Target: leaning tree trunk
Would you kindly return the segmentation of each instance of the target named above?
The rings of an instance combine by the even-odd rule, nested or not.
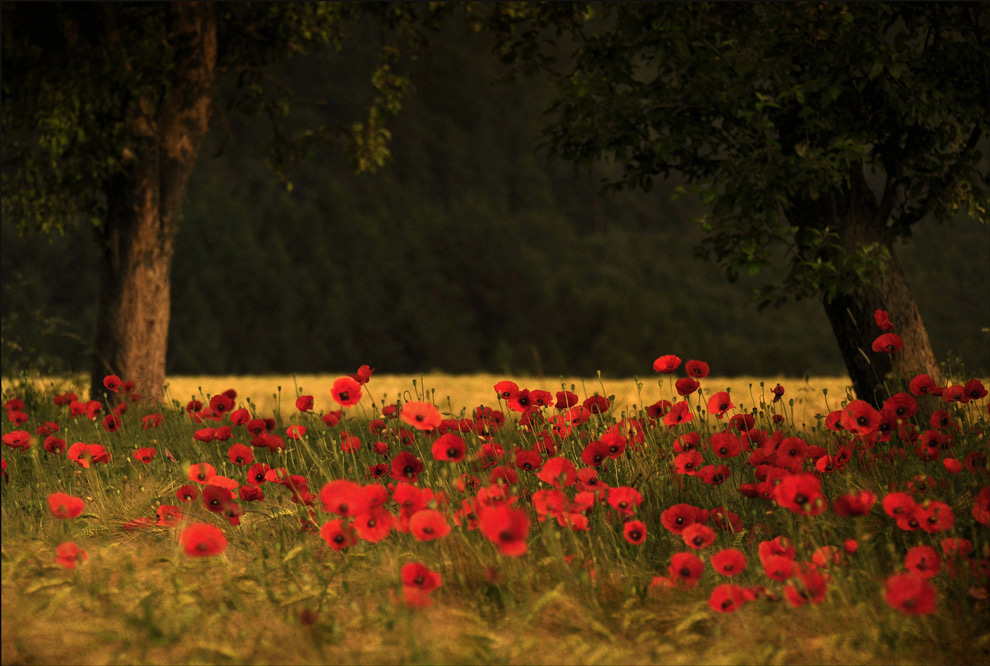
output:
[[[830,190],[817,200],[794,201],[787,216],[802,234],[808,231],[830,229],[838,235],[837,245],[819,252],[818,257],[834,265],[840,265],[844,256],[858,252],[865,244],[886,248],[887,254],[879,273],[858,289],[851,290],[848,284],[832,284],[838,293],[829,299],[827,289],[822,289],[822,301],[857,397],[878,407],[893,392],[899,391],[918,373],[928,373],[937,384],[942,380],[939,367],[911,289],[894,253],[894,235],[879,210],[876,199],[861,172],[852,172],[847,187]],[[873,341],[884,332],[878,325],[874,315],[877,310],[886,311],[897,335],[903,339],[903,349],[892,353],[872,351]]]
[[[891,393],[899,391],[917,373],[928,373],[938,384],[941,380],[938,365],[919,311],[905,276],[893,252],[893,248],[889,247],[889,259],[884,262],[884,271],[872,283],[853,294],[841,294],[830,300],[824,300],[825,310],[837,340],[857,397],[878,407]],[[893,332],[903,338],[903,349],[892,353],[872,351],[873,341],[884,331],[879,328],[874,318],[875,310],[885,310],[894,326]]]
[[[838,294],[831,297],[823,293],[823,303],[858,398],[878,406],[892,393],[900,391],[917,373],[927,373],[938,383],[941,379],[938,364],[911,289],[894,252],[894,238],[883,219],[879,219],[875,200],[863,178],[852,178],[850,187],[843,191],[833,191],[813,210],[805,206],[805,218],[818,226],[827,226],[838,232],[838,245],[824,259],[837,263],[845,255],[857,253],[865,244],[885,248],[887,253],[879,272],[858,289],[850,290],[847,285],[838,284]],[[896,334],[903,339],[903,349],[893,352],[873,351],[873,342],[884,332],[874,318],[877,309],[887,312]]]
[[[90,391],[95,400],[108,394],[102,381],[107,374],[116,374],[124,381],[134,381],[136,392],[156,402],[162,398],[165,379],[165,364],[170,313],[170,281],[175,237],[188,180],[207,130],[212,103],[217,50],[216,27],[213,4],[191,2],[172,5],[173,73],[157,101],[145,97],[132,107],[137,110],[127,123],[133,138],[124,153],[122,170],[106,186],[108,216],[99,232],[101,267],[94,366]]]

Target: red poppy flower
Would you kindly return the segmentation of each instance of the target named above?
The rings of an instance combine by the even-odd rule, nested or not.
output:
[[[917,412],[917,402],[909,393],[901,392],[892,396],[885,401],[883,407],[883,411],[892,413],[898,420],[903,421],[910,419]]]
[[[411,516],[409,520],[409,532],[419,541],[428,541],[444,538],[450,531],[450,527],[444,515],[438,511],[431,509],[422,509]]]
[[[221,416],[230,412],[235,405],[233,398],[225,393],[211,397],[209,404],[210,408],[215,415]]]
[[[725,465],[707,465],[697,469],[695,473],[696,477],[702,480],[702,482],[708,485],[719,485],[725,482],[731,475],[731,470]]]
[[[80,442],[75,442],[66,452],[69,459],[81,466],[88,469],[92,463],[108,463],[110,459],[110,455],[101,444],[88,444]]]
[[[302,439],[308,429],[305,426],[297,424],[289,426],[286,430],[286,436],[291,439],[296,440]]]
[[[393,492],[393,498],[399,506],[401,514],[405,517],[408,518],[425,507],[427,502],[431,496],[429,490],[418,488],[408,483],[398,483]]]
[[[710,511],[713,522],[721,529],[736,534],[740,534],[743,530],[742,522],[739,516],[734,512],[723,507],[718,507]]]
[[[500,554],[507,556],[520,556],[526,553],[530,520],[524,511],[504,505],[482,509],[479,519],[480,528],[485,537],[494,543]]]
[[[62,439],[53,435],[49,435],[44,441],[43,445],[46,451],[56,454],[62,453],[65,449],[67,443]]]
[[[67,569],[73,569],[78,564],[80,564],[87,559],[87,552],[81,549],[73,542],[65,542],[56,547],[56,563]]]
[[[533,493],[532,498],[532,503],[534,508],[537,512],[539,521],[543,522],[547,516],[559,517],[569,510],[569,501],[566,495],[562,491],[554,489],[547,490],[539,490]]]
[[[709,413],[714,414],[719,419],[723,418],[727,411],[735,407],[731,400],[730,394],[724,391],[720,391],[712,395],[709,399],[707,405]]]
[[[184,514],[178,507],[169,505],[160,505],[156,511],[158,517],[157,526],[166,527],[171,527],[177,525],[180,521]]]
[[[889,517],[897,518],[906,515],[913,514],[917,507],[915,500],[909,493],[901,492],[894,492],[885,496],[882,503],[885,512]]]
[[[549,484],[558,489],[568,487],[574,484],[576,476],[576,471],[573,464],[568,459],[561,457],[555,457],[546,461],[536,476],[542,481]]]
[[[587,445],[582,452],[581,457],[582,462],[592,467],[600,467],[609,457],[609,450],[607,446],[599,440],[594,440]]]
[[[249,465],[253,463],[254,459],[254,455],[251,448],[239,443],[235,443],[228,449],[228,457],[233,464],[240,465]]]
[[[903,349],[903,341],[901,337],[895,333],[884,333],[877,337],[873,342],[871,347],[874,352],[893,353]]]
[[[506,380],[502,380],[494,385],[494,389],[498,397],[503,400],[508,400],[520,391],[517,383]]]
[[[2,436],[2,443],[10,448],[26,450],[30,448],[31,444],[31,435],[29,432],[22,430],[17,430],[7,433]]]
[[[669,374],[673,373],[681,365],[681,359],[675,355],[665,355],[656,359],[653,364],[653,368],[654,372]]]
[[[360,438],[347,432],[342,432],[341,437],[340,448],[343,453],[354,453],[361,449],[362,443]],[[295,427],[302,427],[300,426],[292,426]]]
[[[352,406],[358,403],[362,396],[362,391],[361,384],[349,377],[342,377],[335,380],[331,390],[331,396],[333,400],[342,406]]]
[[[833,504],[833,509],[835,513],[841,516],[848,517],[863,516],[869,513],[877,499],[875,494],[867,490],[863,490],[856,493],[845,495],[836,499]]]
[[[556,400],[554,408],[562,411],[574,406],[579,402],[579,396],[573,392],[562,390],[555,393]]]
[[[371,543],[376,543],[387,537],[391,532],[394,522],[394,518],[390,512],[383,507],[379,506],[371,508],[368,512],[355,516],[353,527],[358,537]]]
[[[460,436],[453,433],[446,433],[437,439],[433,444],[431,448],[432,454],[434,459],[440,461],[455,462],[460,462],[464,460],[466,451],[466,446],[464,441]]]
[[[611,402],[609,398],[595,394],[583,400],[582,406],[592,414],[602,414],[608,411],[609,407],[611,406]]]
[[[742,606],[746,601],[746,596],[744,590],[739,586],[732,584],[721,584],[714,588],[709,598],[709,605],[713,610],[724,613],[733,612]]]
[[[702,510],[692,505],[683,503],[674,505],[670,507],[661,513],[661,524],[669,531],[680,536],[685,529],[696,522],[700,522],[701,514]],[[704,516],[704,520],[707,520],[707,512]]]
[[[646,408],[647,414],[650,419],[655,421],[659,419],[670,411],[672,404],[670,401],[662,399]]]
[[[401,569],[401,577],[403,586],[416,588],[423,592],[428,593],[442,586],[440,573],[432,571],[424,565],[418,562],[410,562],[403,565]]]
[[[685,401],[680,401],[674,404],[664,418],[664,423],[668,428],[672,428],[682,423],[690,422],[694,417],[689,402]]]
[[[102,427],[109,432],[115,432],[121,428],[121,422],[118,416],[114,414],[107,414],[102,421]]]
[[[810,516],[816,516],[825,511],[827,504],[821,490],[821,482],[816,474],[808,473],[786,475],[774,489],[772,498],[781,506],[793,512]]]
[[[796,555],[796,549],[787,537],[783,536],[778,536],[771,540],[761,541],[758,547],[758,552],[761,560],[771,556],[781,556],[793,560]]]
[[[50,494],[47,499],[50,511],[53,516],[60,519],[71,519],[77,517],[82,513],[85,504],[82,498],[71,496],[62,492]]]
[[[358,542],[358,537],[353,527],[348,523],[341,519],[334,519],[324,524],[320,530],[320,536],[332,549],[338,552],[354,545]]]
[[[742,450],[742,441],[737,437],[728,432],[722,432],[711,435],[710,444],[712,449],[719,458],[733,458],[739,455]]]
[[[256,463],[249,468],[246,477],[247,483],[254,485],[260,485],[267,482],[267,473],[272,469],[265,463]]]
[[[156,454],[156,450],[153,448],[140,448],[134,452],[133,456],[135,460],[143,463],[148,464],[152,461]]]
[[[238,493],[239,498],[243,501],[247,502],[258,501],[263,501],[265,497],[263,492],[258,485],[246,484],[241,486],[240,487]]]
[[[199,490],[197,486],[192,484],[187,484],[182,486],[176,491],[176,495],[179,500],[183,502],[191,502],[196,500],[199,495]]]
[[[630,543],[636,545],[640,545],[645,541],[647,534],[646,524],[638,520],[624,522],[623,530],[625,539]]]
[[[633,515],[637,507],[642,503],[643,499],[642,495],[635,489],[631,487],[624,486],[611,488],[607,492],[607,500],[609,505],[620,513],[620,515],[628,517]]]
[[[934,613],[936,609],[936,589],[928,580],[913,573],[891,575],[885,582],[885,599],[892,608],[908,615],[928,615]]]
[[[694,360],[689,360],[685,365],[685,372],[690,376],[698,379],[702,379],[708,376],[710,372],[710,369],[708,364],[702,361]]]
[[[711,561],[713,568],[719,573],[726,576],[735,576],[744,570],[746,565],[746,559],[741,551],[734,549],[724,549],[712,556]]]
[[[123,383],[120,378],[116,375],[111,374],[104,377],[103,383],[106,388],[111,391],[115,392],[115,393],[119,391]]]
[[[934,533],[950,530],[954,524],[954,514],[951,507],[943,502],[933,501],[928,501],[916,511],[915,515],[922,529],[929,533]]]
[[[696,550],[704,549],[714,543],[717,534],[710,528],[699,523],[694,523],[687,527],[682,531],[681,536],[685,544]]]
[[[423,402],[413,401],[404,403],[400,415],[400,419],[405,423],[421,431],[429,431],[438,427],[442,420],[442,416],[438,408],[431,404]]]
[[[986,396],[990,393],[979,379],[973,379],[964,384],[964,393],[969,400],[979,400]]]
[[[868,403],[862,400],[853,400],[842,411],[841,421],[843,428],[850,432],[864,436],[873,433],[879,425],[881,419],[879,412]]]
[[[779,383],[770,391],[774,394],[773,403],[776,403],[780,401],[785,392],[785,389]]]
[[[683,434],[674,439],[673,450],[678,453],[682,453],[698,449],[701,439],[700,433],[691,431]]]
[[[233,501],[233,494],[231,490],[225,487],[217,485],[207,484],[202,491],[202,495],[203,503],[206,509],[214,513],[220,513],[224,510],[226,503]]]
[[[310,395],[301,395],[296,399],[295,404],[296,408],[301,412],[308,412],[312,410],[314,405],[314,396]]]
[[[700,387],[700,383],[688,377],[678,379],[675,383],[675,389],[680,396],[686,396],[693,393]]]
[[[679,454],[674,458],[675,470],[677,474],[692,475],[696,475],[696,469],[703,464],[703,456],[697,451],[692,450],[684,453]]]
[[[389,473],[392,478],[399,481],[403,481],[411,483],[416,483],[418,479],[418,475],[424,468],[423,463],[414,455],[408,451],[402,451],[392,459],[390,464]]]
[[[936,387],[934,380],[928,374],[919,374],[912,378],[909,383],[909,389],[912,394],[917,396],[931,394]]]
[[[915,546],[909,549],[905,558],[905,567],[912,573],[922,578],[930,578],[936,575],[939,571],[941,567],[941,559],[935,549],[930,546],[923,545],[921,546]]]
[[[226,548],[228,542],[222,531],[215,526],[202,523],[194,523],[183,530],[180,534],[179,541],[186,555],[194,557],[203,557],[216,555],[222,553]]]
[[[190,480],[200,484],[204,484],[208,483],[209,479],[216,475],[216,471],[214,467],[208,463],[200,463],[189,466],[187,477]]]
[[[368,511],[367,498],[362,486],[352,481],[344,479],[337,479],[324,485],[319,495],[324,511],[336,513],[341,516],[356,516]]]
[[[695,553],[685,552],[673,555],[668,570],[670,574],[670,581],[679,586],[687,588],[691,588],[697,585],[704,571],[704,563]]]
[[[890,320],[887,312],[878,308],[874,314],[874,318],[877,325],[882,331],[891,331],[894,327]]]
[[[950,558],[967,558],[973,549],[973,542],[967,539],[959,538],[945,538],[940,541],[940,545],[944,554]]]
[[[216,428],[204,428],[195,431],[193,434],[194,439],[201,442],[206,443],[212,442],[215,438],[216,434]]]
[[[792,606],[799,607],[809,603],[819,604],[824,600],[827,590],[827,577],[815,568],[802,567],[797,573],[793,581],[785,586],[785,595]]]
[[[780,555],[771,555],[761,556],[761,561],[766,575],[773,580],[780,581],[784,581],[788,579],[793,575],[795,564],[794,559]]]
[[[543,464],[543,457],[538,451],[532,450],[525,450],[517,453],[514,461],[517,468],[529,471],[539,471]]]

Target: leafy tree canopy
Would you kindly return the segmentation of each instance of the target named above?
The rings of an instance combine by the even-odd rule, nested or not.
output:
[[[496,12],[492,24],[501,37],[499,51],[507,62],[554,73],[559,85],[546,137],[556,153],[579,163],[602,161],[614,167],[606,186],[649,189],[657,178],[677,171],[688,178],[701,201],[712,208],[701,224],[709,234],[700,249],[701,257],[715,257],[730,280],[765,269],[784,247],[788,259],[782,282],[760,289],[764,305],[795,297],[849,293],[872,278],[884,261],[892,238],[909,236],[912,225],[931,213],[941,221],[961,211],[986,222],[990,191],[986,162],[990,91],[990,12],[986,4],[766,3],[616,3],[552,6],[511,3]],[[561,40],[544,40],[548,29],[564,27],[574,43],[567,60],[555,55]],[[840,236],[868,228],[879,231],[857,243],[842,242]]]

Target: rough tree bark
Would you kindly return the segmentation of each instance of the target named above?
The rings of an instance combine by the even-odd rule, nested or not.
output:
[[[101,253],[101,268],[94,367],[91,379],[91,394],[95,400],[105,396],[103,378],[109,373],[135,383],[135,391],[156,402],[162,398],[165,379],[165,363],[170,313],[170,282],[175,238],[187,183],[208,127],[213,99],[217,51],[217,34],[213,3],[174,3],[170,8],[175,61],[171,79],[153,100],[150,96],[139,99],[127,124],[133,138],[122,156],[122,171],[106,186],[107,217],[97,235]]]
[[[894,253],[894,235],[879,207],[876,198],[861,174],[854,174],[847,189],[828,192],[821,200],[801,202],[793,207],[789,217],[806,228],[830,228],[838,233],[838,247],[821,257],[827,261],[836,261],[841,253],[852,254],[865,244],[879,244],[886,248],[888,255],[879,274],[862,287],[850,293],[841,293],[831,298],[823,294],[822,302],[848,371],[856,396],[878,407],[893,392],[899,391],[918,372],[930,374],[937,384],[941,382],[941,373],[919,310],[905,275]],[[904,349],[894,353],[872,352],[872,343],[882,333],[873,316],[877,309],[887,311],[896,333],[903,339]]]
[[[888,246],[889,258],[885,263],[883,273],[873,283],[854,294],[837,296],[830,301],[824,300],[825,310],[837,340],[857,397],[878,407],[891,394],[900,390],[898,383],[907,383],[916,373],[926,373],[932,376],[936,383],[941,383],[941,374],[921,316],[906,278],[893,252],[893,248]],[[904,349],[893,354],[872,351],[872,343],[882,332],[873,318],[877,309],[888,311],[895,332],[903,338]],[[895,384],[887,383],[893,377]]]

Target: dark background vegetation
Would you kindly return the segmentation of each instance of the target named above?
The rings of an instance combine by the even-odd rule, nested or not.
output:
[[[482,35],[467,38],[451,32],[410,68],[414,88],[392,122],[391,163],[376,175],[354,175],[336,150],[323,149],[286,171],[292,190],[267,167],[272,131],[268,119],[219,110],[190,186],[174,269],[169,374],[344,372],[368,362],[380,372],[434,371],[568,374],[649,375],[653,358],[665,352],[708,361],[717,375],[843,374],[845,370],[820,303],[803,301],[758,313],[749,292],[770,278],[728,285],[713,265],[694,260],[694,248],[703,234],[694,219],[703,210],[688,199],[670,202],[674,182],[648,193],[624,192],[600,198],[596,173],[581,172],[535,148],[551,90],[540,81],[505,81]],[[28,368],[59,372],[89,370],[97,291],[96,252],[89,229],[19,238],[13,220],[2,220],[4,374]],[[986,227],[964,217],[949,226],[922,222],[910,243],[897,249],[940,359],[984,376],[990,371],[990,309],[985,290],[990,281],[990,236]],[[355,121],[373,92],[366,80],[374,54],[357,38],[333,59],[298,59],[272,73],[298,93],[283,129],[290,134],[325,121]]]

